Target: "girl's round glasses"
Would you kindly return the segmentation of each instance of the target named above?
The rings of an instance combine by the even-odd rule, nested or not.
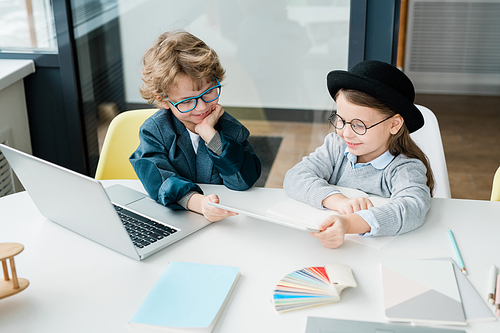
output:
[[[346,124],[350,124],[351,128],[355,133],[359,135],[363,135],[366,134],[367,130],[372,128],[381,123],[393,117],[391,116],[390,116],[379,122],[375,124],[368,127],[366,126],[364,122],[358,119],[354,119],[350,122],[345,121],[344,119],[337,114],[337,112],[332,112],[332,113],[329,118],[329,122],[331,123],[333,127],[339,130],[344,128]]]
[[[219,98],[221,91],[221,85],[218,79],[214,76],[217,83],[214,87],[210,88],[201,94],[197,96],[184,99],[178,102],[174,103],[171,100],[170,102],[173,106],[177,108],[178,111],[182,113],[186,113],[191,111],[196,108],[198,99],[202,99],[206,103],[212,102]]]

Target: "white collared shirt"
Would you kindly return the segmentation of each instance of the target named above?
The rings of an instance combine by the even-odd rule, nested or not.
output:
[[[383,153],[383,154],[371,161],[366,163],[357,163],[357,156],[349,152],[348,148],[346,148],[345,153],[344,153],[349,161],[351,166],[353,169],[357,169],[365,166],[370,164],[375,168],[379,170],[381,170],[385,168],[394,158],[394,157],[388,150]]]
[[[197,150],[199,145],[200,139],[200,135],[192,132],[188,129],[187,130],[190,136],[192,144],[195,154],[197,154]]]

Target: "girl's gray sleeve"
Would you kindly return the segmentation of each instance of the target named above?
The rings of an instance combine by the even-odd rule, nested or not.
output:
[[[413,230],[421,226],[425,221],[426,215],[430,207],[430,191],[426,184],[427,179],[426,174],[426,169],[421,161],[414,159],[409,159],[405,157],[401,162],[394,166],[388,168],[387,180],[391,189],[391,201],[383,206],[370,208],[380,227],[378,231],[377,236],[402,234]]]
[[[341,140],[335,133],[331,133],[325,137],[323,145],[319,147],[312,153],[308,156],[306,156],[297,164],[286,173],[283,186],[288,196],[299,201],[307,203],[317,208],[323,208],[322,203],[323,199],[333,192],[329,185],[329,181],[333,175],[335,166],[342,158],[342,146],[338,140]]]

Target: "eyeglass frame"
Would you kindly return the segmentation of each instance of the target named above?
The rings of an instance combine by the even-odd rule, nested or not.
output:
[[[186,113],[190,112],[196,108],[198,99],[202,99],[205,103],[209,103],[214,101],[217,100],[220,96],[222,88],[220,83],[216,76],[214,74],[214,77],[217,83],[217,85],[206,90],[198,96],[192,97],[187,98],[175,103],[169,100],[170,103],[181,113]],[[187,101],[189,100],[194,100],[195,102],[194,107],[191,109],[186,111],[182,111],[176,106],[182,103]],[[216,89],[219,88],[219,91],[217,97],[211,100],[207,101],[203,100],[203,95],[210,91],[211,90]]]
[[[393,117],[393,115],[386,118],[368,127],[366,125],[362,120],[356,118],[351,120],[350,122],[345,121],[337,112],[332,112],[329,118],[329,122],[332,126],[338,130],[344,129],[346,124],[349,124],[354,133],[358,135],[365,135],[368,130],[376,126]],[[364,133],[358,133],[353,127],[352,121],[358,121],[362,123],[365,129]],[[339,128],[334,125],[334,121],[333,121],[335,117],[337,117],[341,120],[343,125]]]

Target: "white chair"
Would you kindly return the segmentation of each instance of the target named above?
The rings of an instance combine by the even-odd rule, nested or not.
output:
[[[451,198],[451,194],[447,169],[445,156],[438,122],[436,117],[433,112],[426,107],[420,105],[416,105],[423,115],[425,122],[424,126],[411,134],[412,138],[427,156],[429,160],[435,178],[434,197],[439,198]]]
[[[500,167],[499,167],[496,172],[494,176],[492,188],[491,199],[489,200],[494,201],[500,201]]]

